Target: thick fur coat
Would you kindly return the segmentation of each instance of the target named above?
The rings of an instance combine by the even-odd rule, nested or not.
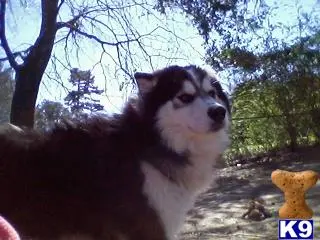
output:
[[[106,119],[95,117],[82,122],[66,122],[46,133],[40,133],[32,130],[8,129],[0,133],[0,214],[11,222],[23,239],[55,240],[60,239],[93,239],[158,240],[173,239],[184,219],[186,213],[192,206],[197,195],[211,183],[214,177],[213,164],[228,145],[227,131],[228,125],[227,114],[218,127],[202,130],[209,120],[200,116],[202,112],[198,113],[203,106],[205,116],[207,112],[200,99],[194,109],[197,119],[203,122],[198,134],[189,130],[197,121],[183,123],[183,118],[192,118],[189,113],[184,116],[187,107],[175,98],[182,89],[189,92],[190,86],[186,88],[185,79],[205,82],[208,77],[215,77],[200,68],[172,66],[151,74],[136,74],[140,92],[140,98],[129,102],[122,113]],[[216,79],[212,86],[216,92],[215,101],[229,110],[228,101]]]

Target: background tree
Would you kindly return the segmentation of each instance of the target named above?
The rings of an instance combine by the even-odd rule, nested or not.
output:
[[[41,21],[39,33],[34,43],[25,48],[21,48],[26,44],[16,44],[18,50],[12,52],[12,44],[8,41],[6,29],[8,17],[7,4],[13,9],[16,1],[0,0],[0,34],[1,46],[6,56],[1,61],[8,61],[15,72],[15,88],[11,108],[11,122],[15,125],[32,127],[34,122],[34,112],[40,84],[44,75],[53,83],[65,78],[61,74],[61,70],[70,70],[71,66],[75,66],[75,62],[85,61],[89,58],[97,59],[92,67],[99,70],[103,74],[114,72],[114,78],[124,82],[123,86],[134,81],[132,74],[136,68],[142,68],[141,61],[144,60],[144,67],[154,68],[153,57],[162,57],[168,61],[172,61],[177,50],[172,47],[164,49],[160,46],[156,48],[149,43],[157,38],[159,43],[170,41],[163,36],[170,35],[174,39],[179,39],[174,33],[168,29],[163,18],[158,20],[158,24],[151,28],[149,24],[140,25],[140,21],[146,23],[155,10],[152,5],[144,0],[138,1],[134,0],[126,1],[119,0],[115,1],[103,1],[95,0],[83,1],[61,0],[41,0],[39,8],[41,12]],[[19,1],[29,8],[37,8],[39,1]],[[52,69],[45,73],[49,63]],[[141,30],[136,29],[135,22]],[[20,37],[15,37],[16,42]],[[10,12],[14,14],[15,10]]]
[[[320,77],[320,44],[320,20],[320,15],[316,7],[308,12],[303,11],[303,1],[292,2],[287,6],[281,2],[268,5],[266,1],[253,0],[243,1],[216,1],[204,0],[196,1],[162,0],[159,6],[163,11],[169,8],[179,8],[190,17],[204,39],[207,52],[207,62],[216,69],[222,71],[222,76],[229,80],[231,87],[231,92],[233,104],[232,139],[232,146],[229,152],[231,156],[253,154],[286,147],[294,151],[301,145],[319,143]],[[289,10],[296,13],[287,23],[275,17],[279,14]]]
[[[292,43],[282,42],[271,37],[265,45],[270,47],[263,53],[257,54],[243,50],[229,51],[224,59],[228,64],[237,62],[231,58],[239,58],[249,54],[251,57],[246,66],[238,64],[234,64],[243,74],[243,83],[236,86],[233,96],[234,102],[234,113],[233,130],[235,134],[233,143],[234,153],[241,154],[254,153],[287,147],[292,151],[296,150],[298,146],[319,143],[319,133],[320,89],[320,73],[319,69],[320,53],[320,33],[316,19],[312,22],[305,25],[310,27],[306,33],[296,37]],[[244,132],[245,138],[239,138],[238,133],[240,131]],[[279,43],[272,46],[272,42]]]
[[[94,86],[94,78],[90,71],[82,71],[74,67],[70,72],[71,73],[69,81],[75,89],[69,92],[65,99],[65,104],[70,107],[71,113],[75,115],[79,115],[83,114],[87,110],[91,113],[103,110],[104,107],[100,104],[100,100],[93,98],[101,94],[104,90],[99,90],[97,86]]]
[[[0,65],[0,124],[9,122],[11,104],[12,96],[14,89],[13,71],[9,68],[5,69],[1,63]]]
[[[246,47],[256,38],[259,31],[265,27],[264,23],[267,17],[270,16],[272,8],[278,8],[275,6],[271,8],[264,0],[234,0],[230,1],[216,0],[193,0],[189,1],[181,0],[158,0],[157,10],[165,14],[167,9],[178,9],[182,10],[198,30],[200,35],[204,38],[208,56],[207,61],[209,64],[218,70],[224,70],[225,67],[220,60],[221,51],[228,49],[232,49]]]
[[[6,54],[11,67],[15,70],[15,81],[16,83],[12,101],[11,114],[10,118],[12,123],[20,126],[25,125],[31,127],[33,126],[35,105],[37,97],[39,86],[50,57],[53,47],[56,33],[59,28],[56,21],[58,13],[62,3],[58,4],[59,0],[41,1],[43,14],[40,34],[34,45],[28,49],[23,57],[23,64],[19,64],[16,60],[17,54],[12,53],[6,38],[5,25],[6,8],[7,2],[6,0],[0,0],[0,37],[2,46]]]
[[[41,130],[46,131],[52,128],[55,124],[60,122],[62,120],[69,119],[73,118],[71,113],[62,103],[45,100],[39,104],[36,109],[35,118],[35,128]]]
[[[304,37],[297,37],[293,43],[289,44],[282,42],[282,45],[278,44],[261,54],[248,53],[255,59],[246,67],[241,66],[243,72],[246,76],[242,85],[237,86],[234,95],[234,106],[235,122],[238,118],[247,120],[246,127],[246,133],[250,136],[251,146],[258,145],[263,146],[267,148],[289,146],[291,150],[295,150],[299,145],[319,143],[319,129],[320,91],[320,79],[319,64],[320,58],[320,32],[318,27],[314,27],[307,31],[308,35]],[[251,133],[252,128],[257,130]],[[308,27],[313,25],[309,22]],[[270,38],[274,42],[276,39]],[[239,127],[236,123],[235,128]],[[258,142],[259,137],[262,141]],[[242,55],[238,51],[237,54]]]

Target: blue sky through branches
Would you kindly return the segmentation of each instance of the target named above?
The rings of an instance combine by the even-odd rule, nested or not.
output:
[[[129,9],[124,15],[124,19],[130,19],[130,24],[141,34],[146,34],[152,32],[152,36],[144,38],[143,43],[148,54],[143,53],[137,44],[132,44],[130,56],[123,54],[123,65],[129,64],[129,72],[138,71],[151,71],[172,64],[203,64],[204,50],[202,38],[198,35],[197,31],[185,17],[177,11],[170,13],[166,16],[161,15],[152,9],[152,1],[143,8],[138,6]],[[119,111],[123,103],[132,92],[133,88],[132,83],[123,88],[123,92],[118,89],[128,82],[128,77],[119,69],[116,48],[107,46],[106,53],[101,59],[101,45],[94,41],[81,37],[78,42],[80,48],[69,42],[69,47],[66,51],[63,38],[68,33],[63,28],[57,35],[53,58],[55,61],[49,63],[47,70],[40,88],[38,103],[45,99],[63,102],[63,98],[67,95],[67,90],[70,86],[67,80],[70,75],[69,68],[74,67],[83,70],[92,70],[97,85],[106,91],[100,101],[108,112]],[[26,49],[35,41],[39,31],[41,18],[40,13],[40,1],[34,0],[25,1],[22,5],[20,0],[11,0],[7,15],[7,35],[10,46],[13,52]],[[297,21],[297,5],[301,6],[300,12],[319,11],[319,4],[316,4],[317,0],[300,0],[295,2],[291,0],[274,1],[268,0],[267,3],[277,4],[281,7],[273,13],[272,23],[280,22],[289,25]],[[115,40],[110,32],[91,30],[92,26],[84,22],[83,28],[107,41],[114,42]],[[124,33],[121,26],[116,21],[104,16],[98,19],[113,27],[121,40]],[[68,7],[63,7],[58,21],[67,21],[73,17]],[[83,0],[74,1],[75,7],[82,4]],[[112,1],[124,5],[131,1]],[[1,49],[0,56],[5,56]],[[281,37],[281,32],[275,34]]]

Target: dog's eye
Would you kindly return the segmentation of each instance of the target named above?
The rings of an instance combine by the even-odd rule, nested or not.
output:
[[[208,92],[209,95],[214,98],[216,97],[216,92],[213,90],[212,90]]]
[[[194,100],[194,96],[190,94],[183,94],[178,97],[180,101],[182,101],[184,103],[190,103]]]

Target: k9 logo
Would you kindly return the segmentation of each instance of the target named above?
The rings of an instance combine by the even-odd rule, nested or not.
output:
[[[298,240],[299,239],[304,240],[309,239],[313,239],[313,220],[279,220],[278,225],[278,232],[279,234],[278,239],[281,240],[287,240],[294,239]]]

